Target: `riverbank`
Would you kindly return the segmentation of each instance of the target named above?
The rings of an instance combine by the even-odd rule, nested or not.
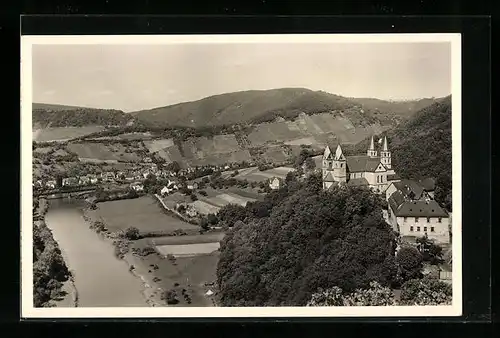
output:
[[[174,231],[170,234],[159,237],[145,237],[135,240],[126,239],[123,229],[117,230],[116,224],[111,230],[95,210],[83,209],[86,222],[107,241],[113,243],[117,257],[126,263],[130,272],[137,278],[141,280],[144,289],[143,294],[149,306],[191,306],[204,307],[215,306],[211,296],[213,289],[212,285],[215,278],[216,267],[219,258],[218,251],[212,253],[201,255],[194,254],[187,257],[167,257],[158,251],[156,245],[171,245],[176,246],[187,244],[205,243],[210,246],[210,242],[217,242],[221,239],[219,234],[201,234],[197,231],[190,235],[184,232],[178,232]],[[168,304],[164,297],[167,292],[175,292],[178,302]]]
[[[163,290],[154,280],[143,271],[147,269],[146,264],[139,259],[139,261],[130,250],[132,242],[124,237],[123,231],[110,232],[100,218],[96,218],[96,214],[92,213],[90,209],[86,207],[82,209],[84,220],[88,223],[89,227],[99,234],[101,238],[111,244],[115,247],[115,253],[116,257],[126,263],[129,271],[134,277],[139,279],[143,286],[143,296],[147,304],[152,307],[160,307],[165,305],[161,298]],[[98,227],[95,226],[96,222],[103,224]]]
[[[54,237],[52,232],[47,226],[44,219],[34,222],[33,227],[33,252],[34,258],[33,267],[33,273],[34,303],[36,307],[76,307],[78,303],[78,293],[74,284],[73,275],[68,268],[67,260],[59,244]]]

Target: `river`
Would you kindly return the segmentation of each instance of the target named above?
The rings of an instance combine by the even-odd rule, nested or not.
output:
[[[148,307],[142,292],[144,288],[141,280],[130,273],[127,264],[115,257],[113,245],[89,228],[89,224],[84,220],[82,211],[83,201],[75,199],[50,200],[50,205],[45,220],[48,227],[52,230],[54,238],[58,243],[69,269],[73,272],[76,289],[78,293],[78,307]]]

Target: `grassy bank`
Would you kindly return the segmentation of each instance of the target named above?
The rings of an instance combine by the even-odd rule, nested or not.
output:
[[[63,304],[70,307],[77,306],[77,292],[72,281],[72,277],[63,257],[60,249],[57,243],[54,239],[51,231],[46,225],[44,221],[39,221],[33,227],[33,254],[34,258],[33,267],[33,299],[35,307],[44,307],[61,306],[57,303]]]

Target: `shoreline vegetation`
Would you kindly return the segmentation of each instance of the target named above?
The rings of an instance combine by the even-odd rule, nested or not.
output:
[[[33,268],[34,307],[78,307],[78,292],[74,283],[74,275],[73,271],[69,270],[66,263],[67,259],[54,238],[52,232],[47,226],[45,222],[45,216],[49,207],[48,201],[44,198],[34,199],[33,212],[33,253],[34,257]]]
[[[97,220],[88,212],[90,208],[82,208],[83,216],[84,220],[89,224],[89,228],[99,234],[102,239],[112,244],[115,249],[115,257],[127,264],[128,271],[135,277],[141,280],[143,287],[142,294],[147,304],[152,307],[156,307],[167,306],[161,299],[161,295],[164,291],[159,284],[155,282],[154,278],[151,278],[146,274],[139,273],[136,268],[136,265],[140,264],[134,255],[136,253],[130,250],[132,242],[127,236],[126,232],[122,231],[111,232],[101,220]]]

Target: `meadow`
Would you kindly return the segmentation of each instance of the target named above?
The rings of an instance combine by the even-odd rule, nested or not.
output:
[[[134,273],[143,277],[152,288],[158,292],[169,290],[177,294],[178,303],[166,306],[197,306],[202,307],[214,306],[212,300],[204,294],[210,289],[206,284],[213,283],[216,278],[216,272],[219,255],[218,249],[220,240],[224,237],[224,233],[207,233],[193,236],[173,236],[139,240],[132,243],[132,250],[139,250],[154,247],[157,252],[144,256],[132,255],[130,263],[134,265]]]
[[[109,161],[132,162],[140,162],[141,158],[135,153],[131,152],[127,152],[127,147],[119,143],[107,144],[88,142],[84,142],[82,143],[73,143],[68,145],[68,148],[71,152],[76,153],[81,160],[98,161]]]
[[[199,227],[185,222],[166,214],[154,199],[148,196],[133,199],[103,202],[97,204],[98,209],[92,211],[97,219],[101,219],[111,231],[122,230],[132,227],[138,228],[140,232],[172,231],[177,230],[199,230]]]
[[[80,137],[84,136],[104,130],[104,127],[100,126],[85,126],[83,127],[60,127],[56,128],[34,129],[32,133],[32,137],[33,141],[40,142],[63,141],[69,140]]]

